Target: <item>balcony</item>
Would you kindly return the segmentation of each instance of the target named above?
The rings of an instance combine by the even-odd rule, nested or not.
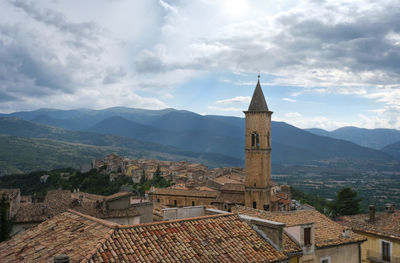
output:
[[[395,263],[400,263],[400,257],[399,257],[392,255],[391,259],[389,260],[383,260],[382,258],[382,254],[372,250],[367,250],[367,258],[370,262],[379,263],[388,263],[386,262]]]

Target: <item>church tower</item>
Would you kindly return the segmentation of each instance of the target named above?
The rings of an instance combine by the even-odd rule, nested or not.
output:
[[[270,210],[270,196],[271,160],[271,116],[273,112],[269,111],[259,80],[260,76],[258,76],[258,81],[249,106],[248,111],[244,111],[245,115],[245,169],[246,173],[245,182],[245,206],[260,209]]]

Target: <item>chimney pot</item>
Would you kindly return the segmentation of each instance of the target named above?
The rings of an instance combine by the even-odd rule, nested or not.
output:
[[[70,260],[69,256],[64,254],[59,254],[61,255],[56,255],[54,258],[54,263],[69,263],[70,261]]]
[[[375,207],[374,205],[370,205],[369,208],[369,219],[370,221],[374,221],[375,219]]]

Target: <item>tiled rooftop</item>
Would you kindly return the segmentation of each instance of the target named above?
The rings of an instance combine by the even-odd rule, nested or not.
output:
[[[280,262],[287,258],[284,254],[278,251],[235,214],[218,215],[171,221],[130,226],[122,226],[88,216],[70,210],[52,218],[25,232],[18,234],[8,241],[0,244],[0,257],[5,263],[12,262],[51,262],[54,256],[58,254],[67,254],[71,259],[71,263],[78,262]]]
[[[139,214],[137,210],[133,207],[118,210],[104,209],[100,200],[104,200],[107,197],[98,195],[93,195],[85,193],[72,193],[67,190],[52,190],[47,193],[44,203],[20,203],[20,207],[16,215],[15,222],[19,223],[32,222],[40,222],[71,209],[99,218],[112,218],[132,216],[138,216]],[[128,194],[130,193],[117,193],[120,195],[114,195],[112,199]],[[80,195],[83,200],[78,201]]]
[[[385,236],[393,238],[400,240],[400,211],[395,211],[392,213],[385,212],[381,213],[377,213],[374,221],[369,221],[369,214],[363,214],[351,216],[347,216],[341,217],[342,223],[344,225],[350,227],[355,230],[378,235]]]
[[[187,196],[206,197],[213,198],[217,197],[218,193],[217,191],[211,191],[191,190],[178,189],[166,188],[155,188],[153,194],[158,195],[156,194],[163,195],[175,195],[179,196],[180,195]]]
[[[61,254],[66,254],[71,258],[71,262],[78,262],[87,255],[104,239],[114,231],[106,224],[98,223],[102,220],[93,220],[71,212],[66,212],[56,216],[50,220],[44,222],[35,227],[16,235],[7,242],[0,243],[0,254],[1,262],[5,263],[26,262],[53,262],[54,255]]]
[[[309,223],[315,223],[315,237],[316,247],[323,247],[365,241],[366,239],[360,235],[351,232],[349,237],[343,237],[342,234],[345,228],[341,225],[333,221],[324,215],[315,210],[292,211],[286,212],[271,212],[240,206],[236,206],[231,210],[234,212],[251,216],[282,223],[286,224],[286,227]]]
[[[298,244],[286,233],[284,233],[283,236],[283,252],[286,254],[291,254],[298,253],[302,252],[302,250],[299,244]]]

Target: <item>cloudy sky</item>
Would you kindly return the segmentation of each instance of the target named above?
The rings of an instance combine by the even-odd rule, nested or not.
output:
[[[43,108],[91,108],[98,109],[117,106],[157,109],[169,107],[188,110],[203,114],[231,115],[243,117],[242,111],[247,108],[257,80],[257,74],[261,71],[261,84],[274,120],[285,121],[301,128],[318,127],[330,130],[347,125],[369,128],[383,127],[400,129],[400,1],[325,1],[321,0],[293,1],[199,0],[195,1],[149,0],[44,0],[40,1],[18,0],[0,1],[0,113]]]

